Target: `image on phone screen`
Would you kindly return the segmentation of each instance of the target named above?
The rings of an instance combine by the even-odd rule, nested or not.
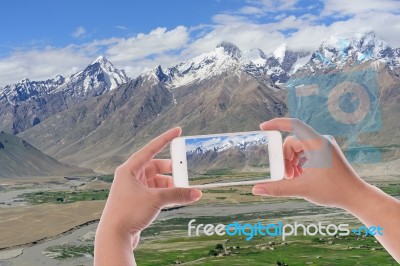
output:
[[[269,168],[268,143],[267,135],[262,133],[248,133],[244,134],[215,135],[207,137],[193,138],[189,138],[185,139],[186,153],[189,182],[190,185],[201,185],[215,183],[220,183],[261,180],[266,180],[270,177]]]

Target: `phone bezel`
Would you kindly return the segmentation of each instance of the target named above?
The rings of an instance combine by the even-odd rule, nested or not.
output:
[[[247,185],[251,185],[259,183],[275,181],[280,180],[284,178],[284,164],[282,144],[282,134],[278,131],[251,131],[247,132],[242,132],[228,133],[204,135],[186,136],[178,137],[172,140],[170,148],[171,152],[173,182],[176,187],[191,187],[204,189],[205,188],[210,188],[228,186]],[[248,134],[253,134],[255,133],[261,133],[266,135],[268,142],[268,151],[270,166],[270,178],[258,180],[220,183],[216,183],[192,186],[189,185],[188,171],[187,167],[186,148],[185,140],[188,138],[199,138],[219,136],[226,136]]]

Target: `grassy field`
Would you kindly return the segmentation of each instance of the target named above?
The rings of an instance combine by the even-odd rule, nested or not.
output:
[[[48,248],[43,251],[43,254],[51,258],[53,258],[59,260],[69,259],[73,258],[77,258],[88,255],[93,257],[94,251],[94,246],[92,245],[62,245],[58,246],[53,246]]]
[[[270,171],[258,172],[251,171],[249,172],[232,172],[228,169],[220,169],[216,170],[209,171],[204,174],[197,174],[190,176],[189,180],[190,184],[197,185],[213,183],[228,182],[233,182],[253,180],[259,180],[264,178],[270,176]]]
[[[135,257],[138,265],[172,265],[184,263],[188,265],[283,265],[291,266],[298,265],[397,265],[393,258],[389,255],[373,237],[358,237],[354,236],[340,237],[323,237],[293,236],[283,241],[279,238],[256,237],[249,242],[240,237],[215,236],[210,236],[163,238],[157,238],[143,242],[135,252]],[[45,252],[48,256],[60,260],[74,258],[89,255],[93,256],[93,244],[86,245],[66,245],[50,247]]]
[[[400,184],[398,183],[390,183],[392,184],[382,185],[378,185],[379,188],[386,193],[393,196],[399,196],[400,194]]]
[[[277,265],[279,261],[283,265],[370,265],[398,265],[373,237],[358,238],[354,237],[339,238],[331,237],[320,238],[300,236],[292,237],[283,242],[278,239],[265,238],[259,237],[249,241],[244,240],[240,238],[212,237],[203,236],[201,237],[171,239],[166,242],[158,241],[155,243],[153,248],[151,243],[145,244],[136,251],[135,255],[138,265],[168,265],[186,262],[189,265]],[[169,247],[169,248],[160,249],[162,245]],[[187,246],[194,248],[187,249]]]
[[[81,201],[104,200],[108,198],[109,190],[102,189],[104,190],[73,191],[52,191],[40,192],[24,193],[19,196],[23,198],[28,202],[32,204],[42,204],[49,203],[58,204],[71,203]]]
[[[99,176],[92,179],[96,179],[107,183],[112,183],[114,179],[114,175],[101,175],[103,176]]]

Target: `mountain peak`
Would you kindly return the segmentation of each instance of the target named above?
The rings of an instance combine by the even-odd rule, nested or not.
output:
[[[273,51],[273,55],[279,62],[279,63],[283,64],[282,63],[285,57],[285,54],[287,49],[287,45],[288,44],[284,43],[282,44]]]
[[[332,45],[336,44],[341,41],[358,42],[364,41],[367,40],[375,40],[375,39],[379,40],[379,39],[373,31],[367,31],[365,32],[344,33],[330,35],[332,36],[330,36],[326,41],[324,41],[322,45]]]
[[[168,82],[170,79],[170,77],[166,74],[164,72],[160,64],[159,66],[155,68],[154,72],[158,79],[162,82]]]
[[[101,55],[100,57],[99,55],[93,63],[102,62],[109,62],[105,57]]]
[[[346,65],[354,65],[366,62],[372,60],[377,60],[386,64],[391,68],[398,66],[400,64],[400,60],[396,56],[396,50],[391,48],[386,42],[382,40],[372,31],[365,32],[357,33],[335,34],[322,43],[318,50],[313,53],[311,60],[303,69],[305,72],[310,71],[313,73],[319,69],[323,70],[333,68],[340,69]]]
[[[242,56],[242,52],[241,51],[237,46],[232,43],[226,41],[222,41],[221,43],[216,46],[216,48],[223,48],[224,52],[229,55],[236,58],[240,58]]]
[[[94,65],[99,62],[100,66],[104,66],[110,68],[108,67],[114,68],[113,64],[103,56],[98,56],[100,57],[97,57],[95,61],[92,61],[94,62],[89,65]]]

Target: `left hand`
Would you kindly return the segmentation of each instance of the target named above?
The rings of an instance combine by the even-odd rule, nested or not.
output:
[[[175,205],[183,205],[195,202],[201,198],[202,194],[200,190],[188,188],[175,188],[171,177],[163,174],[172,172],[171,160],[159,159],[152,159],[174,138],[180,136],[181,132],[181,128],[174,128],[157,137],[144,147],[134,154],[123,164],[116,169],[114,179],[107,202],[102,215],[96,235],[96,248],[105,245],[113,245],[109,242],[114,238],[117,239],[115,245],[121,244],[125,236],[130,237],[131,251],[137,247],[139,239],[140,232],[149,226],[157,216],[163,207]]]

